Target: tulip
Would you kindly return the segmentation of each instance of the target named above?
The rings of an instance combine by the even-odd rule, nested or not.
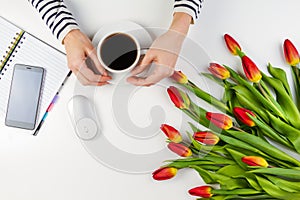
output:
[[[212,187],[208,186],[201,186],[193,188],[188,191],[189,193],[190,194],[194,196],[197,196],[205,198],[209,198],[213,196],[212,191]]]
[[[171,100],[177,108],[182,109],[188,109],[190,105],[190,101],[189,98],[186,93],[185,93],[177,88],[173,86],[170,86],[167,90],[168,93]]]
[[[256,117],[254,113],[253,114],[250,110],[243,108],[239,107],[235,107],[233,110],[234,115],[242,122],[246,125],[251,127],[255,126],[255,122],[248,116],[248,114],[253,115],[251,116]]]
[[[215,125],[220,128],[224,130],[227,130],[233,127],[233,124],[231,118],[223,114],[218,113],[214,113],[208,112],[206,114],[206,118],[210,121]]]
[[[255,166],[268,167],[269,165],[265,159],[261,157],[255,156],[246,156],[242,157],[242,162],[243,162],[248,165],[251,166]]]
[[[210,63],[210,65],[208,69],[212,74],[218,78],[223,80],[229,78],[230,76],[230,72],[224,67],[216,63]]]
[[[287,63],[292,66],[296,66],[300,61],[300,59],[299,54],[297,50],[293,44],[289,39],[286,39],[284,42],[283,48],[284,50],[284,55]]]
[[[181,84],[185,84],[188,83],[188,79],[186,75],[180,71],[174,71],[173,75],[171,77],[173,80]]]
[[[192,155],[192,153],[191,149],[187,147],[182,144],[171,142],[168,144],[168,148],[173,152],[180,156],[184,157],[188,157]]]
[[[193,137],[195,140],[207,145],[214,145],[218,143],[220,139],[219,138],[218,136],[212,133],[207,131],[202,131],[204,132],[198,132],[194,133]]]
[[[173,127],[166,124],[162,124],[160,128],[171,141],[176,143],[180,143],[182,141],[182,137],[179,131],[177,130]]]
[[[241,47],[240,46],[230,35],[226,34],[225,33],[224,37],[226,45],[229,51],[234,55],[238,55],[238,52],[241,51]]]
[[[177,168],[171,167],[164,167],[160,168],[154,171],[152,174],[153,179],[160,181],[161,180],[167,180],[173,178],[177,173]]]
[[[242,63],[244,72],[248,80],[252,82],[257,83],[261,80],[262,76],[260,71],[256,65],[248,56],[244,55],[241,59],[242,59]]]

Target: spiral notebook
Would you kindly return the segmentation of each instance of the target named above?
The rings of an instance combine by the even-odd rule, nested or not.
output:
[[[39,109],[39,113],[37,117],[37,121],[35,129],[33,131],[25,130],[23,131],[36,135],[44,121],[48,113],[57,97],[58,92],[70,73],[70,72],[67,66],[67,60],[65,54],[47,44],[8,21],[0,16],[0,90],[0,123],[4,124],[12,76],[13,68],[16,63],[43,67],[45,70],[45,75]]]

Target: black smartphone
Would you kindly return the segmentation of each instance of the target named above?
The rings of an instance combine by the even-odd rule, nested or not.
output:
[[[37,117],[39,105],[40,98],[41,94],[45,70],[41,67],[32,66],[20,64],[15,64],[13,74],[10,90],[9,98],[7,106],[7,110],[6,114],[5,125],[13,127],[21,128],[31,130],[35,128]]]

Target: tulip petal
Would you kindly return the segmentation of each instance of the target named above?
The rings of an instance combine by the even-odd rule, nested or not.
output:
[[[283,48],[284,50],[284,55],[287,63],[292,66],[296,66],[300,61],[299,53],[298,52],[296,48],[293,44],[289,39],[286,39],[284,42]]]
[[[240,46],[236,41],[236,40],[232,38],[229,34],[225,34],[224,37],[226,45],[229,51],[234,55],[238,55],[238,51],[237,50],[241,51],[241,47]]]
[[[254,62],[247,56],[243,56],[242,59],[242,63],[244,72],[248,80],[252,82],[257,83],[261,80],[262,76],[260,71]]]
[[[161,180],[167,180],[173,178],[177,173],[177,168],[171,167],[163,167],[158,169],[152,173],[153,179],[160,181]]]
[[[171,141],[176,143],[180,143],[182,141],[182,137],[179,131],[173,127],[169,125],[165,124],[162,124],[160,128]]]
[[[209,198],[213,196],[212,192],[211,194],[212,188],[209,186],[201,186],[193,188],[188,191],[189,193],[190,194],[194,196],[197,196],[205,198]]]

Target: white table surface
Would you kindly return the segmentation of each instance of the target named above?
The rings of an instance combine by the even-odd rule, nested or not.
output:
[[[67,102],[73,95],[76,78],[72,75],[62,91],[59,101],[51,112],[38,136],[34,137],[0,126],[0,199],[11,200],[53,200],[110,199],[150,199],[194,199],[186,193],[192,187],[196,186],[202,182],[195,172],[188,170],[180,171],[177,177],[169,181],[159,182],[153,181],[150,174],[138,174],[124,173],[113,170],[99,163],[87,152],[74,132],[67,111]],[[197,43],[202,45],[213,61],[235,66],[239,65],[238,59],[231,56],[225,47],[222,37],[224,33],[229,33],[237,39],[250,57],[254,59],[259,66],[264,66],[270,61],[276,66],[282,66],[288,70],[288,66],[284,62],[281,46],[285,38],[290,38],[300,49],[300,26],[298,22],[300,18],[300,2],[295,0],[280,1],[276,0],[249,0],[245,1],[233,0],[222,1],[218,0],[206,0],[200,19],[195,25],[191,26],[189,37]],[[152,26],[164,28],[168,27],[172,13],[172,1],[150,0],[117,0],[113,1],[95,0],[66,0],[67,3],[85,32],[92,37],[101,25],[124,19],[132,20],[144,26]],[[35,11],[26,0],[17,0],[7,1],[1,0],[0,14],[29,32],[63,51],[63,47],[50,33]],[[125,143],[116,138],[115,142],[121,146]],[[144,118],[143,113],[138,113]]]

